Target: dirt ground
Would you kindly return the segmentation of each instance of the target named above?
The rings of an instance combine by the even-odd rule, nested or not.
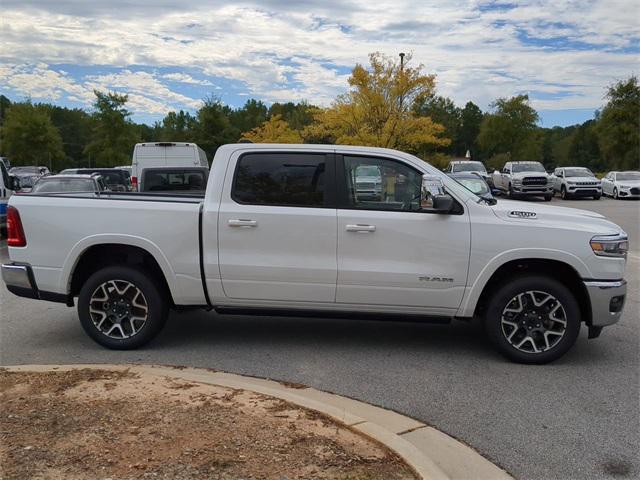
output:
[[[381,480],[414,479],[415,475],[397,456],[382,446],[318,413],[255,393],[148,375],[89,369],[41,373],[9,372],[3,369],[0,373],[0,479],[7,479],[274,479],[308,479]]]

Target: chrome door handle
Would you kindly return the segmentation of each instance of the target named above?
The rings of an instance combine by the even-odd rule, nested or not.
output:
[[[356,224],[347,224],[346,227],[346,231],[353,232],[375,232],[376,228],[376,226],[374,225]]]
[[[256,227],[257,225],[257,221],[248,219],[230,219],[227,224],[231,227]]]

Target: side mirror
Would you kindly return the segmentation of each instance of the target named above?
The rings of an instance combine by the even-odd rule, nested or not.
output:
[[[444,188],[442,180],[440,177],[428,175],[423,175],[422,179],[421,196],[421,210],[423,211],[435,213],[448,213],[453,207],[454,203],[453,198],[449,195],[444,193]]]
[[[16,191],[20,190],[20,182],[19,178],[14,175],[9,175],[9,180],[8,189],[13,190],[11,191]]]
[[[434,197],[433,202],[433,211],[437,213],[449,213],[453,209],[454,201],[450,195],[446,194],[441,194],[443,195],[438,195]]]

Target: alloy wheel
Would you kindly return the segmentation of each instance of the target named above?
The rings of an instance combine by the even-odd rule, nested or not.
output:
[[[107,337],[118,339],[128,338],[137,334],[144,326],[147,321],[149,311],[147,301],[142,291],[132,283],[124,280],[110,280],[101,284],[94,290],[89,303],[89,312],[93,323],[97,330]]]
[[[535,290],[528,290],[517,295],[510,300],[503,310],[501,317],[501,327],[502,333],[509,344],[518,350],[527,353],[540,353],[550,350],[556,346],[564,336],[567,328],[567,317],[565,309],[561,302],[552,295],[546,292]]]

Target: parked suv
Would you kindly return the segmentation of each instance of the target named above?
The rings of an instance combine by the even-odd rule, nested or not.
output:
[[[555,169],[551,177],[553,184],[554,192],[558,192],[564,200],[573,197],[592,197],[597,200],[601,198],[602,192],[601,183],[589,169],[582,167],[563,167]]]
[[[493,179],[488,173],[483,163],[479,161],[465,160],[454,160],[449,162],[449,163],[444,171],[448,174],[465,173],[476,173],[484,179],[490,187],[493,187]]]
[[[504,166],[501,172],[495,171],[493,175],[494,186],[511,197],[522,196],[543,196],[546,201],[550,201],[553,196],[553,185],[541,162],[524,161],[522,162],[507,162]]]
[[[126,171],[116,168],[82,168],[78,169],[66,169],[59,173],[62,175],[92,175],[96,174],[101,176],[109,190],[114,191],[131,191],[132,189],[130,177]]]

